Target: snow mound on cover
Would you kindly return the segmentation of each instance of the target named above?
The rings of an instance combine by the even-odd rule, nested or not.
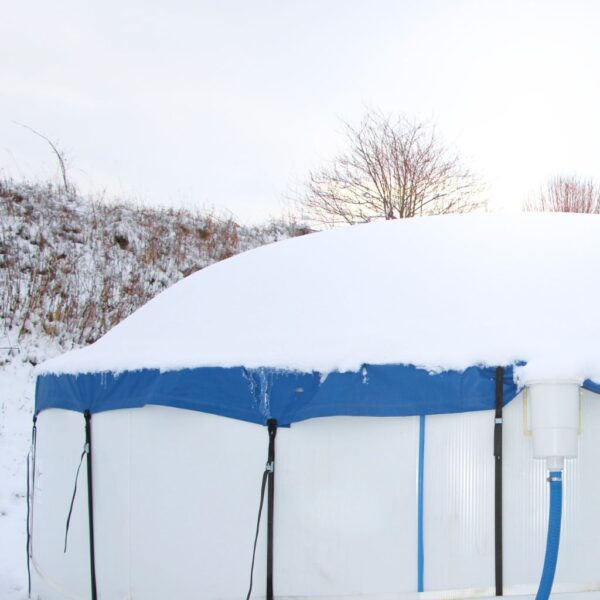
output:
[[[42,365],[38,373],[78,373],[156,368],[164,370],[210,366],[264,367],[321,372],[356,370],[363,364],[411,364],[431,370],[463,369],[473,365],[506,365],[524,360],[519,377],[526,380],[553,378],[600,379],[600,216],[567,214],[492,215],[484,214],[417,218],[376,223],[333,230],[268,245],[234,257],[193,274],[157,296],[91,346],[65,354]]]

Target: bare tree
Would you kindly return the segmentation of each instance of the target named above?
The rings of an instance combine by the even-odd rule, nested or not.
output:
[[[28,130],[45,141],[47,142],[57,159],[59,166],[64,192],[68,194],[73,191],[73,189],[68,180],[67,175],[67,161],[65,153],[60,149],[56,143],[46,136],[28,125],[14,121],[15,124]]]
[[[600,214],[600,184],[591,179],[585,179],[574,176],[558,176],[549,180],[545,190],[540,190],[539,196],[525,202],[523,206],[524,210],[529,211],[562,212],[568,212]]]
[[[468,212],[481,206],[483,202],[476,200],[481,187],[468,169],[463,166],[458,156],[449,150],[439,139],[434,127],[402,117],[393,119],[370,110],[357,128],[346,124],[347,152],[333,160],[329,166],[310,173],[306,191],[300,202],[310,219],[323,225],[354,224],[377,220],[405,218],[421,215]]]

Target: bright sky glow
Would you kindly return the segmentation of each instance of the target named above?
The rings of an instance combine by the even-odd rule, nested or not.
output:
[[[29,178],[56,177],[56,164],[45,143],[12,122],[24,122],[58,141],[70,156],[71,174],[83,190],[163,205],[210,205],[229,210],[243,220],[255,221],[283,211],[282,200],[298,187],[308,171],[334,155],[343,143],[341,120],[356,122],[367,106],[434,121],[445,140],[454,146],[486,183],[493,208],[513,211],[549,177],[560,172],[596,176],[600,151],[599,4],[593,0],[553,1],[316,0],[290,1],[152,1],[54,2],[26,1],[7,4],[0,21],[0,174]]]

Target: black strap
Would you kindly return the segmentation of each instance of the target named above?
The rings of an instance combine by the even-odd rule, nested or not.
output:
[[[77,491],[77,487],[79,474],[83,461],[84,456],[87,454],[88,449],[87,442],[84,446],[76,472],[74,484],[73,492],[67,517],[65,530],[64,549],[64,553],[68,552],[67,551],[67,546],[69,527]]]
[[[89,536],[90,571],[91,591],[91,600],[97,600],[96,576],[95,563],[94,521],[93,506],[93,492],[92,469],[92,446],[91,423],[91,415],[88,409],[84,413],[86,438],[87,472],[88,508]]]
[[[253,584],[253,575],[255,560],[256,550],[260,527],[261,516],[264,502],[264,498],[268,475],[268,471],[269,470],[265,469],[262,478],[259,509],[254,542],[253,549],[251,565],[249,589],[247,595],[246,600],[250,600]]]
[[[275,456],[275,440],[277,429],[277,421],[270,418],[267,422],[269,438],[268,459],[267,465],[271,465],[268,471],[268,518],[267,541],[267,569],[266,600],[273,600],[273,567],[274,513]]]
[[[496,589],[495,596],[503,596],[503,518],[502,495],[502,460],[503,440],[502,436],[503,414],[503,402],[504,370],[501,366],[496,368],[496,383],[495,398],[496,402],[495,411],[494,442],[495,472],[495,585]]]
[[[246,600],[250,600],[253,584],[253,575],[258,538],[266,488],[268,483],[269,508],[268,513],[267,552],[267,600],[273,600],[273,514],[274,492],[274,471],[275,449],[275,438],[277,427],[277,421],[271,418],[267,423],[269,436],[269,442],[267,462],[262,476],[259,507],[252,556],[249,587]]]
[[[31,445],[27,457],[27,519],[26,523],[27,531],[26,539],[28,588],[28,597],[31,598],[31,567],[32,545],[32,512],[33,496],[35,489],[35,458],[36,448],[37,428],[36,423],[38,415],[34,414],[31,438]]]

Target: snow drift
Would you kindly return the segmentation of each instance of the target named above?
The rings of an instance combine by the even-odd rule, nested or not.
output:
[[[464,369],[472,365],[503,365],[526,363],[518,372],[523,379],[553,377],[600,380],[600,321],[597,317],[600,292],[600,216],[572,214],[445,216],[383,222],[330,231],[277,243],[238,255],[194,274],[159,295],[90,347],[71,352],[44,364],[38,373],[78,373],[156,368],[162,370],[216,366],[265,367],[323,373],[358,370],[362,364],[412,364],[432,371]]]

